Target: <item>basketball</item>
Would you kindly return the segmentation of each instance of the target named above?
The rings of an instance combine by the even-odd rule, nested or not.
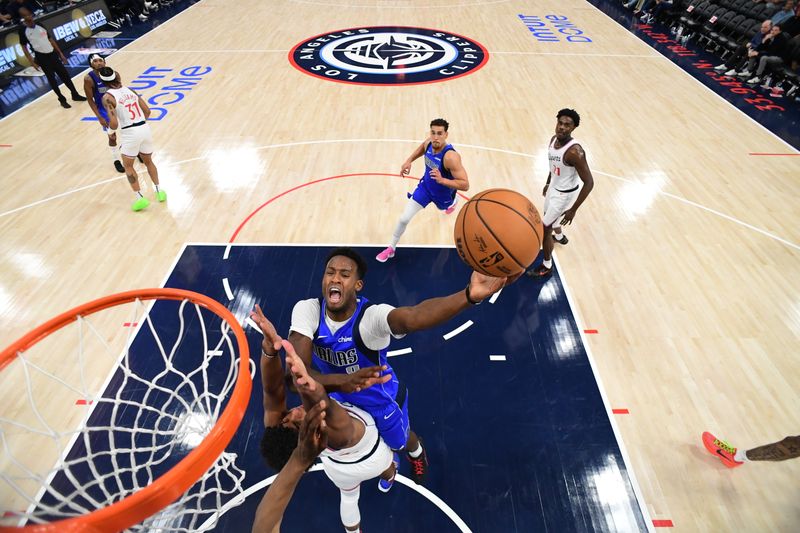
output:
[[[454,227],[454,240],[457,251],[462,260],[474,270],[480,273],[497,277],[513,276],[527,269],[533,262],[537,256],[542,244],[543,228],[541,218],[536,208],[526,196],[512,190],[496,188],[483,191],[472,197],[460,210]]]

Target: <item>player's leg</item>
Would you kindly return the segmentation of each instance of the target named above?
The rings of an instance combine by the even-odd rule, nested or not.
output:
[[[562,231],[562,227],[561,222],[563,213],[558,216],[553,224],[553,237],[554,241],[562,245],[566,245],[569,242],[567,237]],[[569,197],[564,210],[565,212],[573,206],[579,195],[580,191],[577,187],[575,191],[568,193]]]
[[[121,145],[120,149],[122,157],[122,161],[126,176],[131,187],[136,195],[136,199],[130,208],[134,211],[140,211],[146,208],[150,202],[142,195],[137,173],[134,167],[134,162],[139,149],[139,138],[129,129],[121,132]]]
[[[406,229],[408,224],[414,216],[427,206],[432,201],[424,190],[419,185],[411,197],[408,200],[405,208],[400,218],[397,223],[389,246],[376,256],[376,260],[380,262],[384,262],[393,257],[394,257],[396,248],[399,241]]]
[[[124,167],[121,162],[117,131],[107,127],[103,127],[103,131],[107,134],[108,144],[112,156],[112,160],[116,170],[121,173],[125,172]],[[98,111],[108,124],[109,118],[106,109],[102,107],[99,107]]]
[[[543,278],[549,276],[552,272],[552,261],[551,257],[553,248],[553,226],[562,213],[560,199],[557,193],[553,194],[554,189],[549,188],[545,197],[544,208],[544,213],[542,217],[543,229],[542,248],[543,260],[542,264],[534,269],[527,271],[526,276],[534,278]]]
[[[750,449],[745,452],[745,459],[751,461],[782,461],[800,457],[800,436],[788,436],[780,441]]]
[[[422,441],[415,432],[411,431],[408,410],[408,398],[407,389],[403,388],[398,393],[396,401],[383,412],[373,414],[379,433],[388,446],[396,452],[405,451],[405,455],[411,466],[411,478],[418,484],[423,484],[428,468],[428,459]]]
[[[354,488],[348,490],[340,488],[340,514],[341,520],[346,532],[353,533],[360,531],[360,523],[361,519],[360,512],[358,505],[358,501],[360,496],[360,484]]]
[[[155,188],[157,200],[162,203],[167,199],[166,192],[160,189],[158,170],[152,159],[153,145],[151,133],[149,126],[145,124],[142,128],[141,134],[142,139],[139,151],[139,157],[146,167],[151,180]]]

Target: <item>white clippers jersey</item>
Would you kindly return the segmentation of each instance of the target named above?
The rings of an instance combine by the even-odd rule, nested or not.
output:
[[[321,452],[321,457],[330,459],[340,463],[348,464],[359,462],[374,452],[380,438],[373,417],[365,411],[351,404],[344,402],[338,402],[348,413],[352,417],[363,422],[365,426],[365,431],[364,435],[360,441],[352,447],[338,450],[334,450],[329,448]]]
[[[139,98],[132,90],[126,87],[122,87],[117,89],[108,89],[107,94],[111,94],[116,99],[116,107],[115,112],[119,122],[119,129],[138,123],[145,121],[145,117],[143,111],[140,107],[138,102]]]
[[[550,187],[562,192],[570,191],[580,184],[580,178],[575,168],[571,166],[566,165],[563,160],[565,154],[577,141],[572,139],[559,149],[554,148],[557,138],[554,137],[549,146],[548,152],[548,156],[550,167]]]

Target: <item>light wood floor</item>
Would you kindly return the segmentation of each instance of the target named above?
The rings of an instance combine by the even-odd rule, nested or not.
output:
[[[395,172],[426,133],[430,119],[441,116],[451,121],[450,140],[459,149],[474,191],[506,186],[528,194],[539,204],[547,170],[546,151],[558,108],[575,107],[583,118],[575,134],[587,151],[597,186],[568,231],[571,244],[556,251],[584,327],[600,330],[588,340],[611,407],[631,410],[616,419],[652,519],[672,519],[675,531],[796,531],[800,522],[800,462],[756,463],[729,471],[702,449],[699,434],[708,429],[746,449],[800,432],[800,157],[753,157],[748,152],[795,152],[783,142],[711,92],[583,0],[508,1],[446,0],[384,2],[373,0],[204,0],[111,57],[107,62],[129,81],[151,66],[178,68],[200,65],[214,69],[162,121],[152,123],[161,178],[170,200],[140,213],[131,213],[132,192],[112,167],[100,128],[79,120],[89,108],[61,109],[50,94],[0,122],[0,160],[4,195],[0,196],[0,343],[4,346],[58,312],[108,293],[161,284],[183,242],[226,242],[249,213],[275,194],[312,180],[341,174]],[[450,82],[394,88],[353,86],[327,82],[301,74],[287,62],[287,50],[305,38],[346,27],[390,24],[441,28],[473,38],[489,48],[492,57],[481,71]],[[334,180],[297,191],[262,210],[242,230],[236,242],[386,243],[412,184],[399,178],[368,176]],[[564,14],[594,40],[591,44],[537,43],[516,15]],[[427,209],[412,221],[401,243],[450,245],[453,231],[442,215]],[[98,363],[100,381],[108,370]],[[411,173],[423,172],[419,160]]]

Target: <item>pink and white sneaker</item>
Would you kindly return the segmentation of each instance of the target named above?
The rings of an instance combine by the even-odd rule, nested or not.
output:
[[[389,246],[377,255],[376,258],[377,261],[383,263],[395,256],[395,250],[393,247]]]
[[[449,215],[453,213],[455,210],[458,204],[458,197],[456,197],[452,205],[446,209],[445,210],[445,214]]]

